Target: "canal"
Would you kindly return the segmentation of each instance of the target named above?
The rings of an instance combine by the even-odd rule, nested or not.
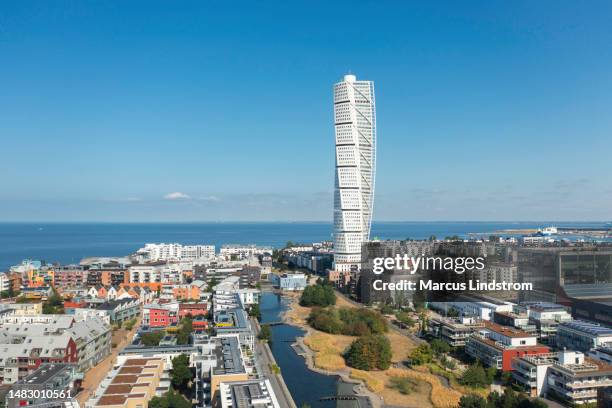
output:
[[[270,347],[275,359],[281,370],[282,375],[288,388],[291,393],[296,404],[300,408],[306,403],[313,408],[335,408],[337,403],[330,401],[320,401],[320,398],[334,396],[336,395],[339,382],[339,376],[327,376],[309,370],[303,357],[297,355],[290,345],[295,342],[296,337],[302,336],[304,331],[293,326],[284,324],[271,326],[272,334],[272,341]],[[260,302],[260,308],[262,316],[261,323],[281,321],[281,314],[288,306],[288,299],[270,292],[263,292]]]

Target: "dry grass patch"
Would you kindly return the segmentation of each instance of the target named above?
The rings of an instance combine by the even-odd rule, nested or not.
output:
[[[459,403],[462,394],[456,390],[447,388],[441,384],[440,380],[437,376],[425,371],[408,370],[392,368],[387,371],[389,376],[406,377],[421,381],[425,381],[431,385],[431,392],[430,399],[434,406],[440,408],[447,408],[456,407]]]
[[[304,343],[315,352],[314,359],[315,366],[321,369],[335,371],[346,368],[345,360],[342,355],[346,349],[352,342],[354,338],[349,336],[333,335],[321,332],[315,331],[310,335],[305,337]]]
[[[390,342],[392,350],[392,358],[391,360],[394,364],[405,360],[413,349],[416,348],[416,344],[408,337],[398,333],[392,330],[390,330],[386,335]]]
[[[385,382],[374,374],[370,372],[355,369],[351,369],[350,376],[351,378],[363,381],[369,390],[375,393],[381,393],[385,388]]]

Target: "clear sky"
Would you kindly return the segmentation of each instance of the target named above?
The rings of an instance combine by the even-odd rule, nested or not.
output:
[[[361,78],[375,81],[378,113],[378,160],[374,220],[612,220],[612,1],[349,1],[141,1],[0,1],[0,220],[94,221],[331,220],[334,171],[334,140],[332,120],[332,85],[349,71]]]

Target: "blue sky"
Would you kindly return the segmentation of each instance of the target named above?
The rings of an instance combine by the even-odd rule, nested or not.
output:
[[[2,1],[0,9],[0,221],[100,221],[331,220],[334,165],[331,86],[350,70],[360,78],[375,80],[378,118],[378,162],[374,220],[611,220],[612,211],[612,4],[608,1],[483,1],[461,2],[344,2],[338,1],[270,2]]]

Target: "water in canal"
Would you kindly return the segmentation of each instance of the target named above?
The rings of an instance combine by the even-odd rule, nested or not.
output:
[[[316,373],[308,369],[304,358],[296,354],[291,345],[295,340],[295,338],[303,335],[304,331],[295,327],[283,324],[272,326],[272,339],[271,348],[272,352],[287,386],[290,391],[297,406],[300,407],[304,404],[308,404],[313,408],[335,408],[337,403],[329,401],[320,401],[320,398],[336,395],[339,376],[328,376]],[[262,323],[280,321],[280,315],[288,306],[287,299],[270,292],[263,292],[260,302],[260,308],[262,315]]]

